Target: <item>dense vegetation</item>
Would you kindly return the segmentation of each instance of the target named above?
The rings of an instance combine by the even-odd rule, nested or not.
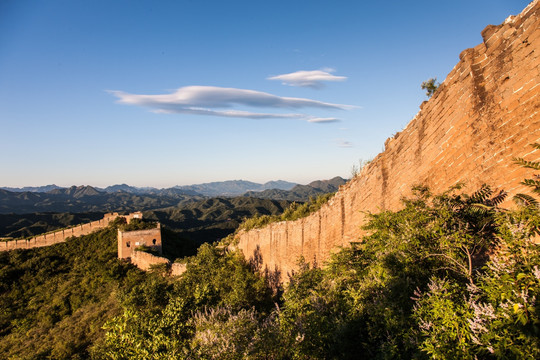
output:
[[[540,249],[531,239],[540,233],[540,214],[537,206],[526,206],[514,211],[504,211],[496,206],[506,197],[505,193],[493,194],[486,185],[469,197],[455,188],[435,197],[426,188],[416,188],[414,197],[405,201],[403,210],[370,215],[366,229],[371,233],[361,241],[337,253],[323,269],[303,263],[283,290],[269,273],[265,279],[253,271],[260,270],[258,261],[246,262],[238,252],[228,252],[217,246],[204,245],[188,263],[188,271],[175,282],[166,302],[152,309],[135,310],[125,306],[123,314],[108,322],[105,343],[94,356],[105,359],[167,359],[171,358],[258,359],[412,359],[534,359],[540,356],[540,321],[536,300],[540,295]]]
[[[519,194],[515,199],[522,204],[515,211],[498,208],[507,195],[504,191],[495,195],[487,185],[470,195],[462,193],[458,185],[442,194],[434,195],[425,187],[414,188],[413,197],[403,200],[403,210],[368,214],[367,235],[335,254],[323,268],[299,260],[299,268],[282,287],[277,274],[262,269],[260,258],[246,260],[240,252],[230,250],[221,243],[200,245],[195,256],[186,258],[187,270],[180,278],[166,278],[154,273],[144,273],[116,258],[116,224],[100,232],[46,248],[0,253],[0,353],[4,358],[181,359],[540,359],[540,319],[537,300],[540,296],[540,245],[534,242],[540,235],[540,209],[535,195]],[[309,204],[292,206],[283,216],[292,219],[304,215],[326,201],[322,198]],[[540,194],[540,183],[536,177],[522,182]],[[170,240],[181,253],[181,238]],[[540,170],[539,164],[528,162],[525,166]],[[138,221],[134,228],[151,226]]]
[[[30,250],[18,250],[0,253],[0,347],[0,358],[30,359],[49,358],[55,359],[84,358],[89,357],[89,347],[103,337],[102,327],[105,321],[120,312],[119,297],[129,295],[138,284],[146,282],[150,276],[142,273],[130,265],[117,261],[116,230],[112,227],[105,230],[52,246]]]

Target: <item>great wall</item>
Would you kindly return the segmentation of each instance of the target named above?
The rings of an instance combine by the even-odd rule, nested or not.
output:
[[[458,182],[466,182],[465,192],[477,190],[483,183],[505,190],[511,194],[527,190],[519,183],[532,172],[514,165],[513,157],[523,157],[532,161],[540,159],[540,151],[535,151],[527,145],[540,141],[540,2],[535,0],[518,15],[510,17],[500,26],[488,26],[482,31],[483,43],[460,54],[460,60],[429,101],[422,104],[421,109],[405,129],[386,141],[384,152],[380,154],[353,179],[341,188],[331,200],[317,212],[297,221],[275,223],[263,228],[240,232],[237,236],[239,248],[248,259],[258,247],[264,264],[272,270],[277,267],[284,274],[294,269],[300,257],[311,263],[315,258],[319,264],[327,260],[333,250],[359,240],[366,213],[399,209],[401,197],[410,195],[410,188],[417,184],[428,185],[433,192],[442,192]]]
[[[148,252],[140,251],[140,247],[146,247],[157,253],[162,254],[161,224],[157,223],[156,228],[150,229],[127,231],[118,230],[117,240],[118,250],[118,258],[128,260],[141,269],[146,271],[151,270],[154,265],[166,264],[170,275],[175,276],[181,275],[186,270],[186,265],[181,263],[172,263],[166,258],[154,255]],[[0,251],[4,251],[20,249],[28,249],[49,246],[67,241],[70,238],[86,235],[105,228],[118,218],[124,218],[128,224],[134,219],[142,219],[144,215],[140,212],[135,212],[125,215],[121,215],[117,213],[106,213],[102,219],[88,223],[81,224],[68,228],[55,231],[40,235],[27,239],[18,239],[3,241],[0,245]]]
[[[102,219],[88,223],[86,223],[48,233],[39,235],[28,239],[17,239],[0,242],[0,250],[28,249],[31,248],[47,246],[63,242],[72,237],[77,237],[90,234],[91,233],[105,228],[118,217],[124,217],[129,222],[135,218],[142,218],[142,212],[135,212],[128,215],[120,215],[117,213],[106,213]]]
[[[417,184],[428,185],[433,192],[442,192],[458,182],[465,182],[465,191],[474,191],[485,183],[513,194],[527,190],[520,182],[531,172],[514,164],[513,158],[517,156],[533,161],[540,160],[540,151],[536,151],[527,145],[540,141],[540,0],[535,0],[518,15],[510,17],[500,26],[489,25],[482,31],[483,43],[460,54],[460,60],[430,100],[422,104],[419,112],[406,128],[385,142],[385,150],[380,154],[355,177],[340,189],[332,199],[318,211],[305,218],[296,221],[273,223],[263,228],[239,232],[236,236],[239,248],[249,259],[258,248],[264,265],[273,271],[276,267],[284,274],[294,270],[300,257],[321,264],[338,248],[359,240],[367,212],[399,209],[401,198],[410,194],[411,187]],[[168,259],[135,249],[130,243],[148,246],[161,253],[161,230],[159,226],[154,231],[142,230],[118,233],[119,258],[129,259],[142,270],[149,270],[154,265],[165,264],[170,267],[171,275],[179,275],[186,269],[184,264],[170,263]],[[104,228],[119,215],[112,212],[100,220],[28,239],[5,241],[0,250],[24,249],[51,245]],[[127,216],[127,220],[141,216],[135,213]]]

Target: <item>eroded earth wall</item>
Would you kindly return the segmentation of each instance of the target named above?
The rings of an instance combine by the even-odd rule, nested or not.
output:
[[[495,188],[504,189],[512,195],[521,191],[528,191],[519,183],[532,172],[514,165],[512,159],[517,156],[533,161],[540,159],[540,151],[533,151],[529,144],[540,141],[540,61],[540,2],[535,0],[520,15],[509,18],[499,26],[488,26],[482,31],[483,43],[460,54],[460,60],[430,100],[422,105],[420,111],[404,130],[385,142],[385,150],[348,183],[319,211],[303,219],[292,222],[275,223],[263,228],[240,233],[238,245],[248,259],[259,246],[264,264],[273,270],[276,266],[285,274],[295,268],[300,255],[310,262],[316,259],[319,264],[328,258],[332,250],[359,239],[365,211],[377,212],[383,209],[399,209],[401,197],[410,195],[411,186],[424,183],[435,192],[442,192],[458,182],[466,182],[466,191],[474,191],[485,182]]]

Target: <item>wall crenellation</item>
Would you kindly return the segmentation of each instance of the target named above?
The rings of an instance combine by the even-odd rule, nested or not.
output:
[[[427,185],[435,192],[442,192],[458,182],[465,182],[465,191],[474,191],[484,183],[504,189],[511,194],[527,190],[520,183],[530,172],[513,164],[513,157],[524,157],[533,161],[540,160],[540,152],[527,145],[540,141],[540,0],[535,0],[519,15],[508,18],[499,26],[489,25],[482,32],[483,42],[475,47],[461,52],[459,61],[429,101],[423,102],[418,113],[403,130],[385,142],[385,149],[353,179],[342,187],[334,197],[316,213],[300,220],[272,224],[263,228],[238,233],[239,247],[248,259],[258,247],[265,265],[272,270],[277,266],[285,274],[296,268],[297,261],[301,257],[310,262],[315,258],[320,265],[337,248],[358,240],[361,236],[366,212],[376,212],[387,209],[396,211],[401,205],[400,198],[410,195],[410,188],[417,184]]]

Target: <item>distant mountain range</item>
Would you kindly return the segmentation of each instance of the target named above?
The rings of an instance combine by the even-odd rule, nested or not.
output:
[[[249,191],[263,191],[269,189],[289,190],[298,184],[280,180],[276,181],[272,181],[262,184],[252,182],[243,180],[229,180],[231,181],[215,182],[185,186],[177,186],[174,188],[193,191],[206,196],[236,196],[241,195]]]
[[[0,214],[19,214],[41,212],[65,212],[69,213],[147,210],[181,206],[191,202],[195,202],[210,197],[231,197],[240,196],[264,199],[296,201],[307,201],[311,197],[330,192],[336,191],[347,180],[337,177],[329,180],[316,181],[306,185],[300,185],[280,180],[262,184],[241,180],[234,180],[160,189],[149,187],[142,188],[130,186],[125,184],[115,185],[102,189],[90,186],[73,186],[66,188],[50,185],[39,187],[11,188],[0,188]]]
[[[50,189],[46,192],[40,191],[11,191],[0,189],[0,237],[19,237],[30,236],[59,228],[100,219],[104,212],[111,211],[125,212],[139,210],[144,212],[144,218],[161,221],[168,228],[176,230],[181,237],[198,242],[210,241],[227,236],[236,229],[243,218],[264,214],[273,215],[282,213],[292,201],[302,202],[321,194],[335,191],[347,181],[339,176],[329,180],[315,181],[307,185],[297,185],[282,181],[277,181],[261,184],[244,181],[228,181],[165,189],[147,188],[138,188],[123,184],[100,189],[90,186],[73,186],[65,189],[54,185],[31,188],[37,190]],[[228,194],[240,193],[240,196],[204,196],[200,194],[214,194],[220,192]],[[259,191],[243,191],[246,189],[263,189]]]
[[[20,188],[6,187],[0,187],[0,189],[1,189],[13,192],[48,192],[55,189],[61,189],[63,188],[53,184],[49,185],[36,187],[24,187]]]
[[[40,212],[67,212],[72,213],[146,210],[180,205],[187,202],[200,200],[205,197],[180,190],[163,192],[163,194],[135,194],[121,191],[109,193],[102,191],[90,186],[73,186],[69,188],[57,188],[47,192],[16,192],[0,189],[0,213],[6,214],[11,213],[18,214]]]
[[[214,182],[167,188],[160,189],[152,187],[136,187],[125,184],[119,184],[110,186],[103,188],[88,186],[73,186],[68,188],[60,187],[54,184],[45,186],[16,188],[10,187],[1,187],[1,189],[13,192],[29,192],[59,194],[68,194],[71,192],[81,192],[76,189],[86,188],[89,192],[85,195],[96,195],[96,192],[114,193],[119,192],[123,192],[133,194],[145,194],[165,196],[187,195],[194,196],[236,196],[241,195],[249,191],[261,191],[271,189],[289,190],[298,184],[280,180],[267,182],[263,184],[242,180],[229,180],[231,181]]]

